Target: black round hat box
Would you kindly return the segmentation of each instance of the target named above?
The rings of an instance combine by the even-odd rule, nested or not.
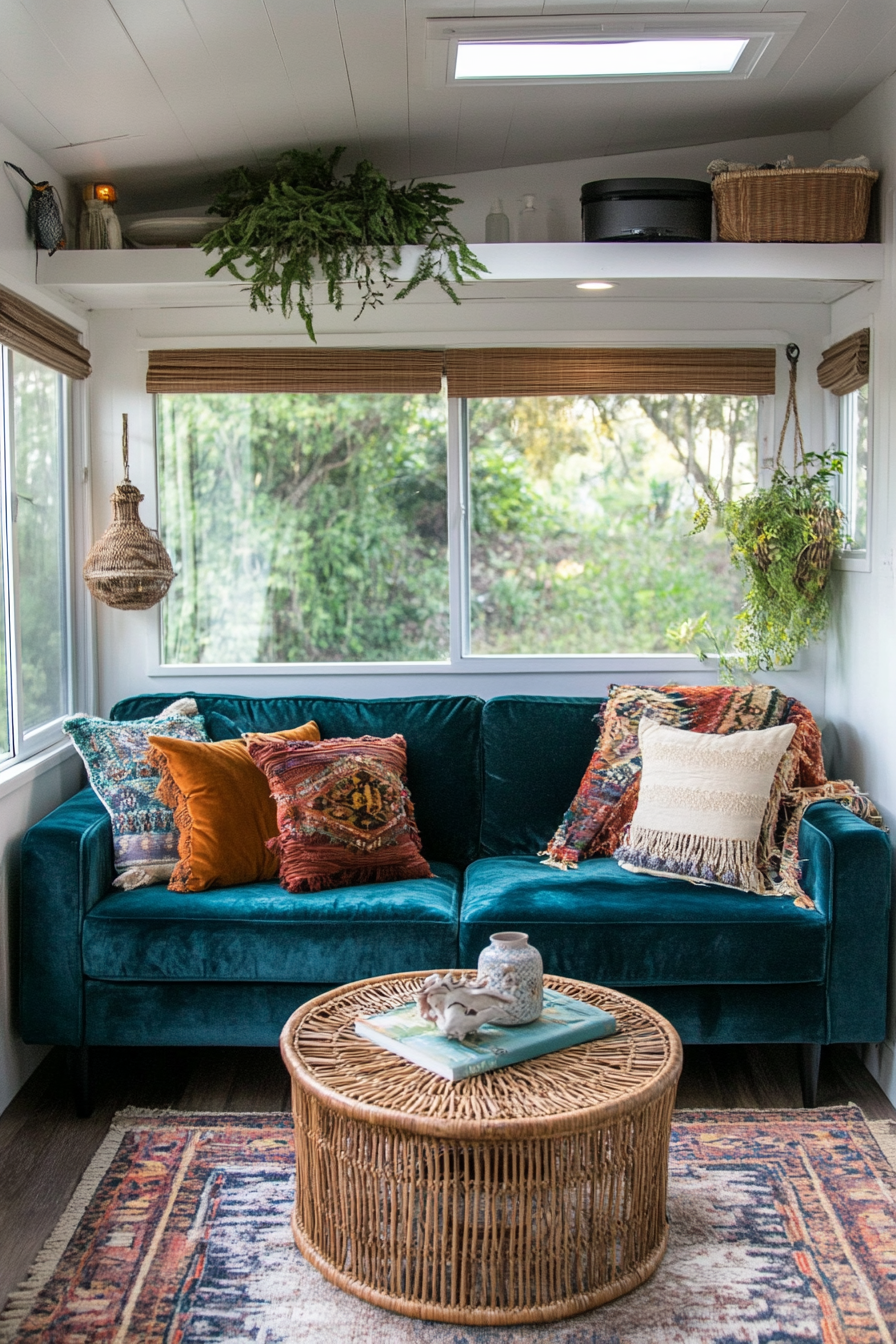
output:
[[[712,210],[712,192],[710,184],[696,180],[669,178],[602,179],[584,184],[581,190],[583,240],[596,242],[639,241],[696,242],[711,240]]]

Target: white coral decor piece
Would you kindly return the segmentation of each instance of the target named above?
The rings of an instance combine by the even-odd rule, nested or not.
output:
[[[433,974],[428,976],[415,996],[421,1016],[425,1021],[434,1023],[439,1033],[448,1038],[460,1040],[476,1031],[484,1024],[503,1020],[507,1004],[514,1002],[512,995],[490,988],[487,981],[481,978],[468,981],[449,972],[445,975]]]

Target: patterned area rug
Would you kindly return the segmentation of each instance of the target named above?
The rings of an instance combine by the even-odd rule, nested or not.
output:
[[[866,1123],[857,1107],[813,1111],[677,1113],[673,1129],[669,1210],[672,1236],[665,1260],[649,1283],[605,1307],[551,1326],[474,1328],[419,1322],[372,1307],[330,1285],[304,1262],[292,1244],[288,1222],[293,1198],[292,1136],[289,1116],[167,1113],[118,1117],[61,1222],[0,1320],[0,1341],[83,1344],[204,1344],[211,1340],[253,1344],[658,1344],[807,1344],[896,1344],[896,1173],[884,1154],[896,1161],[896,1122]]]

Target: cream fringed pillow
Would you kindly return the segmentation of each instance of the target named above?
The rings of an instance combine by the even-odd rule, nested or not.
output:
[[[629,871],[663,875],[697,883],[711,883],[764,893],[771,889],[759,853],[760,834],[779,763],[796,731],[793,723],[768,729],[723,735],[689,732],[642,718],[638,729],[643,762],[639,801],[627,834],[615,854],[621,866]]]

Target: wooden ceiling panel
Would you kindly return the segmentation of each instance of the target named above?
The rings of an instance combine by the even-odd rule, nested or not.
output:
[[[104,109],[101,89],[92,86],[70,65],[43,27],[18,0],[6,0],[2,12],[2,41],[0,45],[0,70],[40,111],[46,119],[62,132],[66,141],[81,141],[141,128],[134,125],[134,114],[130,107],[121,109],[117,126],[110,131],[108,112]]]
[[[394,178],[414,174],[451,179],[451,174],[513,165],[825,128],[891,72],[896,62],[896,6],[889,0],[707,0],[295,0],[0,0],[0,117],[60,172],[76,180],[103,169],[133,187],[168,181],[178,193],[191,174],[200,200],[209,174],[225,167],[263,162],[288,147],[348,146],[347,165],[363,153]],[[796,7],[807,15],[771,72],[756,80],[496,88],[433,87],[426,80],[426,18],[498,14],[788,11]],[[82,140],[100,143],[65,149],[55,147]]]
[[[295,0],[265,0],[265,5],[293,93],[299,107],[311,147],[329,148],[339,144],[345,145],[352,155],[360,155],[360,141],[334,0],[304,0],[298,5]]]
[[[150,6],[142,0],[110,0],[120,21],[180,124],[197,157],[208,170],[220,155],[223,142],[235,160],[253,162],[253,150],[224,77],[216,67],[183,0],[154,0]]]
[[[408,92],[408,63],[405,0],[379,0],[375,6],[368,0],[335,0],[344,54],[359,133],[361,151],[391,177],[404,178],[411,176]]]
[[[257,157],[265,160],[284,147],[308,148],[308,139],[300,109],[284,65],[281,53],[263,0],[182,0],[207,51],[209,60]]]

